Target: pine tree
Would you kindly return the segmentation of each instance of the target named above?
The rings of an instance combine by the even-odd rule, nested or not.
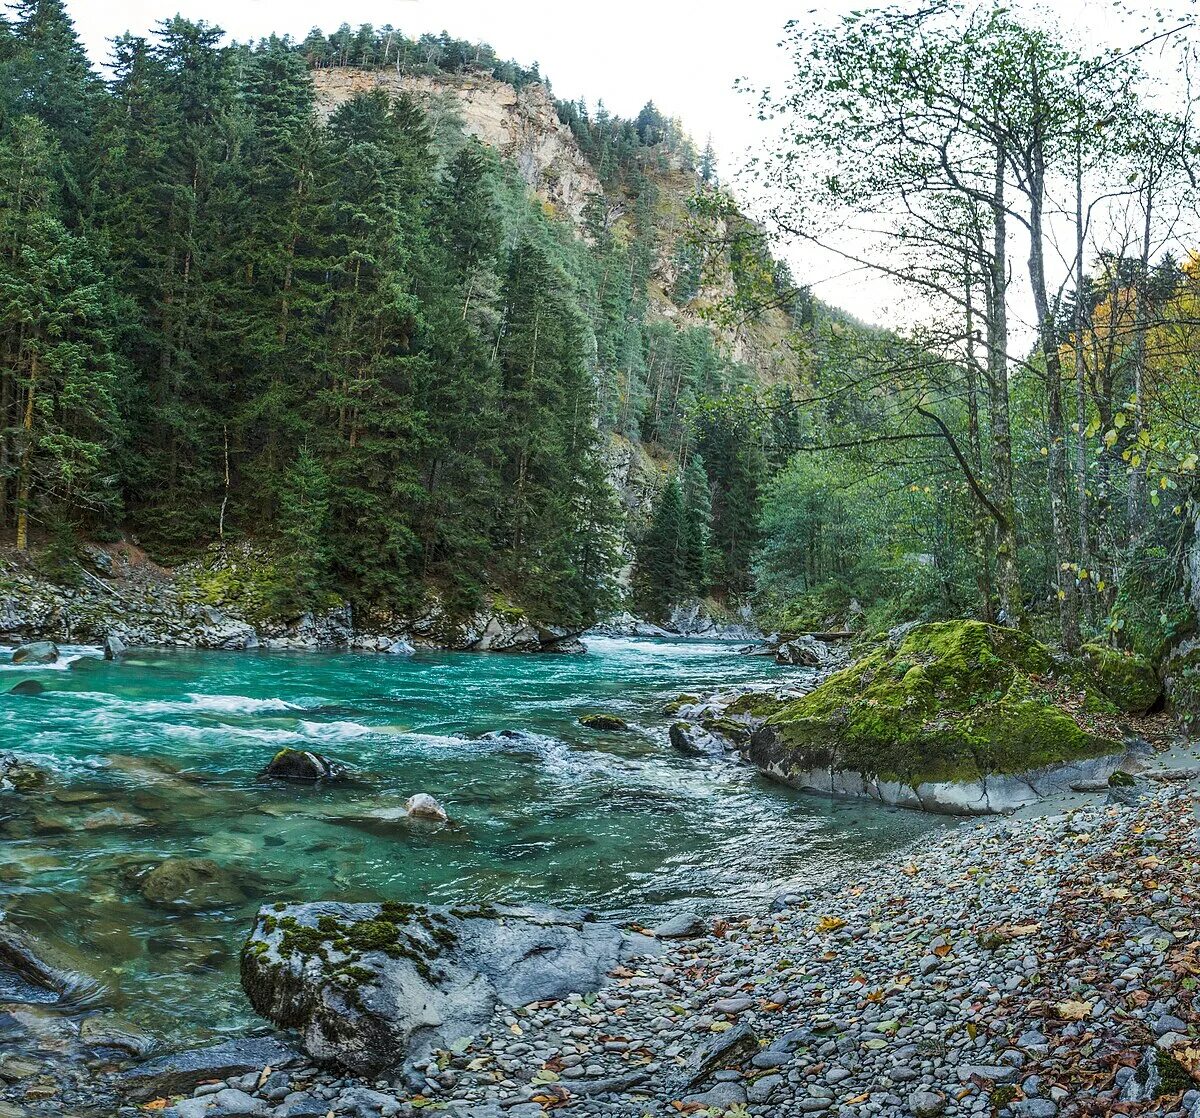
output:
[[[688,524],[683,489],[677,476],[671,476],[657,498],[650,524],[637,549],[634,589],[636,606],[645,617],[658,621],[665,619],[671,607],[689,596],[688,570]]]

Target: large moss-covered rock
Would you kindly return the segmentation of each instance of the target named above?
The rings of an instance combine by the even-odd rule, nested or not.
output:
[[[319,1062],[371,1077],[409,1066],[487,1027],[495,1010],[593,992],[605,984],[608,973],[638,952],[655,950],[651,942],[584,914],[533,906],[472,906],[452,908],[419,905],[318,903],[262,908],[241,956],[242,984],[255,1010],[280,1027],[299,1029],[307,1055]]]
[[[1095,676],[1104,695],[1125,712],[1141,714],[1150,710],[1158,701],[1162,694],[1162,684],[1150,661],[1145,657],[1133,652],[1123,652],[1104,645],[1090,644],[1085,646],[1084,653],[1088,665]]]
[[[1016,806],[1009,776],[1016,776],[1028,799],[1038,794],[1023,777],[1058,765],[1114,756],[1123,751],[1118,733],[1106,717],[1118,711],[1085,670],[1058,663],[1047,648],[1018,631],[970,620],[921,625],[880,646],[853,666],[834,675],[809,694],[775,711],[752,739],[749,757],[766,772],[790,783],[847,793],[880,796],[881,787],[892,788],[883,798],[909,806],[957,812],[997,810],[996,804]],[[964,799],[954,792],[955,785],[968,785],[980,791]]]

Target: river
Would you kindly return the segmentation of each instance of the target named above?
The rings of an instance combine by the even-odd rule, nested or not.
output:
[[[83,967],[105,983],[107,1001],[167,1043],[185,1043],[243,1031],[253,1018],[238,989],[237,953],[259,902],[329,899],[428,902],[519,900],[589,906],[606,915],[649,921],[686,905],[706,912],[762,907],[787,886],[803,887],[857,862],[877,861],[946,822],[920,814],[807,796],[765,781],[747,766],[681,756],[668,746],[662,704],[677,694],[805,674],[715,643],[593,639],[583,656],[301,654],[134,651],[117,663],[104,662],[96,649],[65,649],[59,665],[17,668],[0,652],[0,691],[31,677],[47,688],[41,695],[0,695],[0,745],[53,770],[47,791],[0,795],[0,905],[16,925],[77,951]],[[290,786],[256,779],[275,751],[287,746],[317,750],[360,769],[361,783],[330,787]],[[150,903],[139,891],[145,872],[167,857],[205,859],[217,873],[180,905]],[[430,792],[448,807],[450,826],[411,823],[395,810],[414,792]],[[595,710],[618,713],[632,725],[631,733],[596,733],[578,725],[579,715]],[[503,729],[523,731],[519,738],[480,736]]]

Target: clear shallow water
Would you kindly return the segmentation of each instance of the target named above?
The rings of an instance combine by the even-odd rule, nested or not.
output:
[[[51,790],[27,796],[0,795],[0,904],[18,924],[73,948],[126,1014],[172,1042],[241,1030],[250,1019],[237,981],[237,953],[258,904],[278,900],[535,901],[592,907],[608,915],[648,920],[690,902],[706,910],[758,908],[790,883],[818,880],[851,864],[883,857],[942,823],[924,815],[805,796],[765,781],[747,767],[684,757],[670,749],[660,708],[669,697],[743,682],[802,675],[719,644],[594,639],[585,657],[424,654],[408,659],[362,654],[135,652],[118,664],[104,663],[95,650],[67,649],[67,666],[16,667],[0,652],[0,692],[29,677],[48,689],[37,697],[0,694],[0,743],[57,771]],[[203,905],[185,910],[151,906],[138,894],[138,876],[165,857],[211,858],[225,874]],[[259,782],[255,774],[284,746],[315,749],[359,767],[367,778],[360,786],[316,788]],[[453,824],[440,827],[386,817],[418,790],[445,802]],[[631,734],[595,734],[576,720],[593,709],[618,712],[636,728]],[[479,735],[508,728],[537,735],[520,741],[480,741]]]

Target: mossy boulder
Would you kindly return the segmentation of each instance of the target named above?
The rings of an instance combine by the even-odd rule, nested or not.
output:
[[[607,732],[626,732],[630,730],[628,723],[618,716],[607,713],[590,713],[579,718],[579,723],[583,726],[593,730]]]
[[[1133,652],[1123,652],[1101,644],[1088,644],[1083,651],[1088,666],[1097,679],[1101,692],[1121,710],[1128,713],[1143,714],[1156,705],[1162,694],[1162,684],[1150,661],[1145,657]]]
[[[322,1064],[369,1078],[408,1070],[486,1028],[499,1006],[510,1010],[538,1001],[554,1001],[600,989],[610,972],[649,944],[641,938],[588,915],[533,906],[471,905],[450,908],[426,905],[316,903],[262,908],[241,956],[241,984],[256,1011],[279,1027],[298,1029],[308,1056]]]
[[[862,774],[864,778],[910,786],[981,782],[995,774],[1021,774],[1060,764],[1121,752],[1119,734],[1105,717],[1118,711],[1083,669],[1057,661],[1046,647],[1018,631],[970,620],[919,625],[833,676],[809,694],[775,711],[753,738],[749,757],[766,771],[785,780],[813,770]]]

